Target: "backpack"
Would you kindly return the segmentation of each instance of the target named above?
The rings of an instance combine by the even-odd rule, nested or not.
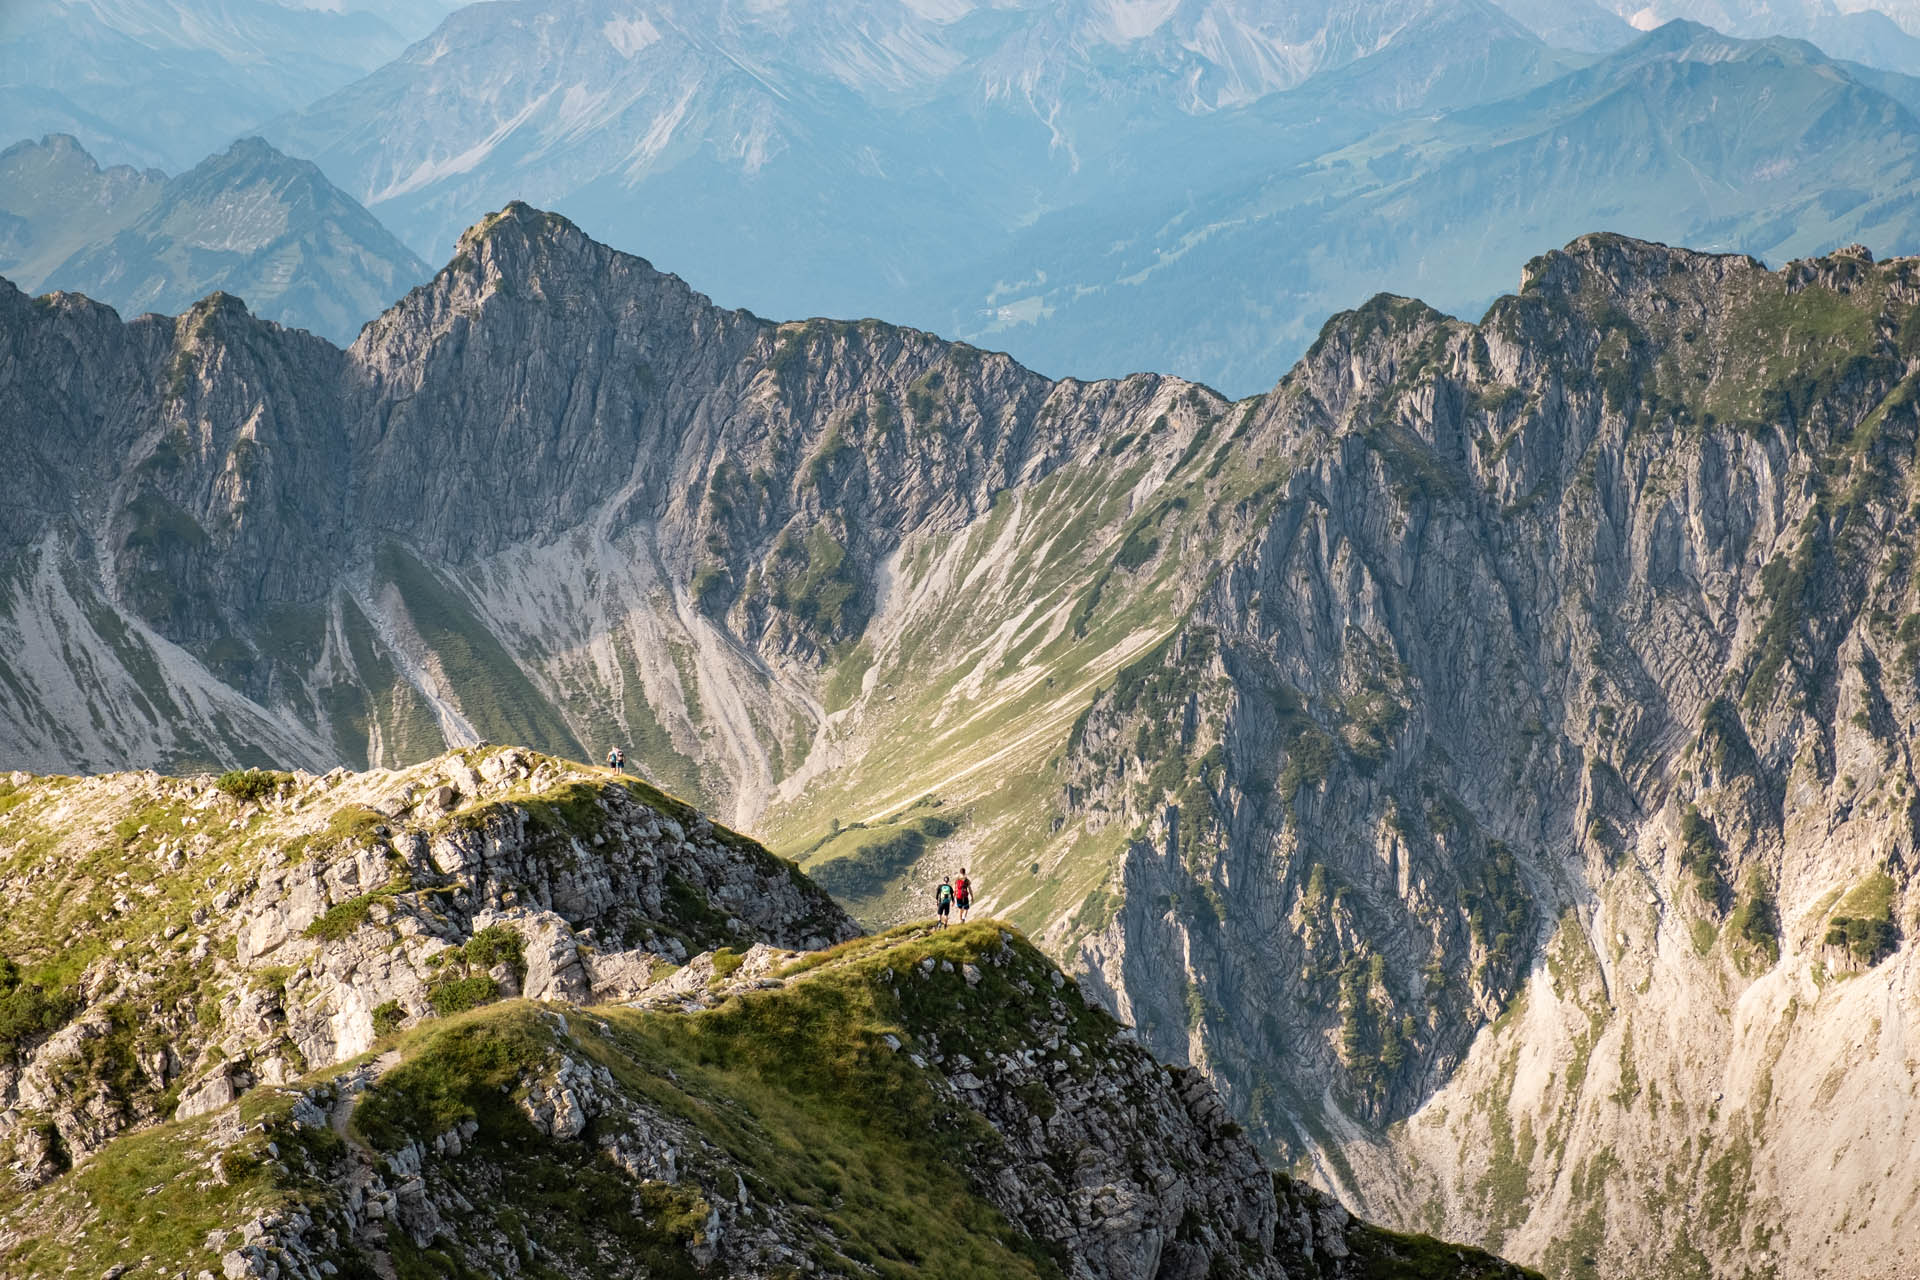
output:
[[[954,895],[953,886],[944,882],[936,891],[936,901],[938,905],[948,905],[952,902]]]
[[[956,897],[963,902],[970,900],[970,881],[965,877],[961,877],[953,885]]]

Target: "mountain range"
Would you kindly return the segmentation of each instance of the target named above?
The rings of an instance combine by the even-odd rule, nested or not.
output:
[[[222,138],[258,124],[284,154],[312,159],[336,186],[300,224],[328,248],[247,242],[254,266],[199,255],[178,228],[222,221],[209,172],[172,226],[151,225],[54,282],[126,307],[180,310],[217,288],[246,298],[259,312],[343,341],[426,271],[349,206],[358,200],[417,254],[436,261],[482,211],[522,197],[562,211],[601,238],[699,280],[723,302],[771,315],[880,315],[1013,351],[1030,367],[1079,377],[1168,368],[1237,396],[1260,390],[1306,349],[1326,315],[1372,288],[1419,294],[1448,312],[1476,316],[1533,254],[1595,228],[1781,259],[1861,240],[1895,253],[1916,247],[1905,211],[1920,92],[1895,14],[1790,5],[1686,8],[1744,35],[1791,32],[1824,39],[1829,53],[1782,38],[1736,39],[1686,21],[1638,36],[1668,11],[1557,0],[1328,0],[1278,7],[1260,0],[1195,0],[1154,8],[1120,5],[698,4],[612,0],[522,0],[461,8],[412,46],[358,40],[366,68],[330,71],[323,52],[372,17],[235,2],[216,23],[173,21],[158,0],[76,7],[64,25],[22,10],[0,52],[24,65],[57,66],[32,31],[80,41],[89,24],[257,68],[294,55],[310,65],[270,97],[245,91],[253,116],[197,110]],[[52,239],[72,251],[100,215],[81,190],[21,171],[6,201],[58,209]],[[138,41],[129,61],[64,79],[110,87],[122,115],[140,102]],[[340,263],[347,283],[330,293],[316,272],[280,305],[288,257]],[[47,287],[45,254],[0,264],[24,288]],[[439,13],[429,4],[381,20],[423,33]],[[175,68],[160,79],[206,85],[212,74]],[[1834,24],[1868,32],[1850,44],[1830,36]],[[229,164],[235,184],[258,181],[247,166]]]
[[[1389,1225],[1482,1243],[1558,1275],[1876,1266],[1919,1183],[1907,1097],[1915,810],[1905,743],[1919,714],[1911,544],[1920,276],[1857,249],[1781,268],[1601,234],[1538,258],[1477,326],[1389,295],[1335,318],[1272,391],[1236,402],[1168,376],[1051,382],[1002,355],[874,321],[775,323],[726,309],[553,216],[516,204],[469,230],[449,267],[365,329],[347,351],[256,319],[230,297],[127,324],[75,295],[0,297],[0,409],[27,500],[6,508],[0,724],[9,757],[31,767],[401,764],[483,737],[592,757],[617,742],[654,778],[763,834],[870,925],[915,916],[937,876],[966,864],[987,908],[1030,934],[1162,1060],[1200,1068],[1262,1148]]]
[[[0,151],[0,270],[24,289],[80,292],[129,314],[184,311],[212,290],[242,293],[262,316],[342,342],[350,341],[365,322],[429,274],[428,269],[367,212],[331,185],[314,165],[289,159],[258,139],[245,139],[176,178],[120,165],[103,170],[72,136],[56,135]]]
[[[916,6],[885,0],[848,4],[642,4],[614,0],[525,0],[462,10],[391,65],[267,129],[288,153],[310,157],[418,250],[437,257],[480,210],[520,197],[558,208],[626,245],[648,246],[741,304],[772,313],[872,313],[925,278],[925,262],[974,259],[1025,220],[1151,178],[1155,168],[1135,147],[1139,133],[1250,101],[1366,55],[1452,7],[1427,0],[1275,6],[1252,0],[1208,0],[1150,10],[1108,3]]]
[[[1595,228],[1782,260],[1862,241],[1899,253],[1920,249],[1913,194],[1920,133],[1914,81],[1837,64],[1803,42],[1736,40],[1677,21],[1598,61],[1508,99],[1380,124],[1344,139],[1333,124],[1317,135],[1340,144],[1311,155],[1284,154],[1270,167],[1222,167],[1188,191],[1061,212],[1012,237],[993,262],[948,276],[955,292],[978,280],[1023,280],[955,306],[936,326],[980,341],[1012,344],[1042,367],[1164,367],[1195,371],[1215,386],[1253,391],[1310,344],[1323,316],[1358,294],[1379,290],[1416,292],[1449,313],[1477,317],[1532,254]],[[1306,121],[1334,121],[1347,94],[1315,104],[1311,87],[1251,107],[1273,134]],[[1017,274],[1034,261],[1048,264],[1037,276]],[[995,322],[981,326],[982,303],[991,303]]]
[[[706,283],[720,299],[767,314],[883,314],[1015,351],[1045,371],[1086,375],[1171,368],[1237,395],[1259,389],[1305,349],[1324,316],[1362,290],[1418,291],[1446,310],[1476,315],[1532,254],[1593,227],[1778,257],[1868,238],[1894,252],[1915,246],[1902,214],[1920,85],[1897,74],[1835,61],[1802,42],[1734,40],[1685,22],[1640,37],[1596,11],[1556,9],[1600,53],[1555,51],[1524,23],[1543,23],[1539,5],[1508,13],[1488,3],[1325,5],[1279,11],[1255,5],[1177,5],[1135,30],[1104,7],[919,11],[879,1],[849,10],[727,8],[711,23],[658,4],[637,18],[615,0],[527,0],[463,11],[392,65],[268,130],[289,153],[310,156],[418,250],[433,257],[483,208],[526,195]]]
[[[1607,0],[1607,7],[1640,29],[1650,29],[1672,19],[1685,19],[1708,25],[1734,36],[1759,38],[1785,36],[1811,41],[1832,56],[1910,73],[1920,70],[1920,39],[1920,7],[1907,0],[1690,0],[1663,0],[1641,7],[1632,0]]]
[[[281,112],[296,109],[388,62],[455,6],[438,0],[394,0],[390,3],[305,3],[274,0],[13,0],[0,10],[0,112],[12,137],[75,134],[92,153],[111,163],[182,170]]]

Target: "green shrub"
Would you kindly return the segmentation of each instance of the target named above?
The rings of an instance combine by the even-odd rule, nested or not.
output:
[[[1123,569],[1129,572],[1136,570],[1153,558],[1159,549],[1158,538],[1147,534],[1145,528],[1136,528],[1128,534],[1117,554],[1116,563]]]
[[[437,1014],[446,1016],[480,1007],[498,998],[500,994],[498,984],[490,977],[484,974],[460,978],[449,973],[429,984],[428,1001]]]
[[[868,615],[863,600],[865,583],[847,549],[826,526],[815,526],[807,535],[803,545],[788,532],[776,544],[772,566],[773,603],[804,622],[833,636],[850,636],[864,629]]]
[[[1772,964],[1779,959],[1779,928],[1777,910],[1765,873],[1757,866],[1749,867],[1741,898],[1729,918],[1729,927],[1733,934]]]
[[[0,956],[0,1043],[9,1053],[16,1052],[22,1043],[56,1030],[66,1022],[74,1010],[76,1001],[72,993],[63,989],[49,990],[38,983],[26,979],[15,962]]]
[[[516,1132],[510,1093],[524,1071],[543,1060],[547,1041],[533,1018],[504,1011],[484,1025],[460,1025],[431,1032],[422,1047],[409,1051],[409,1058],[367,1091],[353,1115],[352,1125],[377,1151],[392,1152],[414,1138],[428,1138],[482,1115],[511,1132]]]
[[[405,1011],[397,1001],[389,1000],[374,1008],[371,1014],[373,1028],[376,1036],[384,1037],[399,1029],[407,1016]]]
[[[353,805],[342,809],[333,816],[317,838],[322,845],[330,846],[354,843],[370,838],[385,821],[385,816],[378,811],[365,806]]]
[[[331,907],[303,931],[307,938],[336,942],[345,939],[367,922],[373,905],[383,899],[391,899],[412,887],[409,875],[403,869],[388,884],[373,892],[340,902]],[[329,832],[342,823],[340,814],[329,827]],[[373,814],[369,809],[360,812]]]
[[[257,769],[227,771],[214,782],[217,789],[244,803],[258,804],[293,783],[291,774]]]
[[[334,905],[304,929],[305,936],[312,939],[336,942],[343,940],[367,922],[371,907],[380,894],[366,894]]]
[[[1722,844],[1713,823],[1703,816],[1695,804],[1689,803],[1683,811],[1681,821],[1682,854],[1681,867],[1690,876],[1697,894],[1705,902],[1717,909],[1720,905]]]
[[[703,612],[710,613],[723,603],[725,590],[731,580],[730,570],[723,562],[708,560],[702,562],[693,579],[690,590],[697,607]]]
[[[1893,952],[1899,941],[1899,931],[1893,917],[1894,880],[1884,872],[1876,872],[1850,890],[1839,903],[1824,938],[1825,945],[1844,947],[1855,961],[1871,966]]]
[[[484,971],[504,963],[510,967],[519,980],[525,977],[524,939],[517,931],[503,924],[494,924],[480,930],[462,948],[466,965]]]
[[[1855,960],[1867,965],[1875,964],[1896,949],[1899,933],[1891,920],[1844,916],[1836,916],[1831,920],[1824,941],[1826,945],[1844,947]]]
[[[713,954],[712,963],[715,982],[721,981],[729,977],[741,967],[745,958],[744,954],[729,948],[723,948]]]
[[[463,946],[450,948],[429,958],[429,963],[442,971],[428,983],[428,1002],[437,1013],[444,1016],[479,1007],[501,997],[500,985],[485,971],[502,964],[509,966],[518,982],[525,978],[524,939],[509,926],[496,924],[482,929]]]
[[[1293,738],[1287,749],[1286,762],[1281,772],[1276,788],[1285,802],[1291,805],[1293,799],[1303,787],[1318,788],[1329,776],[1336,757],[1334,740],[1315,725],[1303,731]]]

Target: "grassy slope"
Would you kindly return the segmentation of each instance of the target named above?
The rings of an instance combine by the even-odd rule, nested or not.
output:
[[[299,1161],[304,1152],[321,1168],[338,1159],[343,1145],[330,1131],[300,1128],[289,1115],[299,1095],[295,1090],[260,1089],[238,1104],[243,1131],[231,1142],[214,1114],[164,1125],[118,1139],[93,1160],[39,1190],[23,1196],[0,1189],[0,1274],[24,1276],[55,1275],[80,1267],[93,1276],[112,1264],[150,1258],[169,1270],[196,1265],[220,1273],[218,1252],[204,1247],[210,1231],[232,1229],[254,1218],[324,1201],[329,1189]]]
[[[831,670],[824,681],[830,705],[850,700],[849,728],[861,745],[848,764],[763,818],[770,843],[819,871],[831,858],[859,852],[845,836],[827,846],[834,825],[880,827],[933,797],[967,822],[936,846],[956,866],[964,860],[1021,927],[1035,930],[1072,909],[1105,880],[1125,831],[1055,840],[1048,826],[1060,788],[1056,764],[1076,720],[1115,673],[1174,630],[1195,590],[1257,522],[1241,518],[1272,503],[1291,461],[1240,447],[1259,398],[1232,405],[1186,402],[1175,409],[1198,422],[1163,482],[1140,493],[1154,467],[1155,433],[1112,442],[1098,458],[1064,467],[1021,495],[1003,494],[990,513],[961,536],[958,552],[910,539],[892,592],[906,597],[943,575],[949,583],[894,636],[870,635],[842,660],[873,680],[869,695],[850,697],[851,675]],[[872,891],[852,898],[856,913],[873,922],[898,909],[901,893]]]
[[[423,829],[440,822],[477,826],[507,809],[527,811],[532,845],[564,847],[568,833],[591,839],[607,819],[600,796],[612,788],[668,817],[691,824],[695,809],[639,779],[524,754],[529,766],[560,765],[559,780],[548,786],[519,785],[471,801],[451,815],[414,814],[388,819],[368,806],[442,774],[438,760],[337,793],[325,784],[262,771],[227,776],[259,783],[258,794],[231,794],[209,777],[170,779],[135,774],[86,778],[0,779],[0,894],[13,904],[0,915],[0,1070],[19,1044],[34,1044],[87,1010],[105,1018],[106,1034],[88,1041],[67,1086],[102,1089],[102,1105],[124,1106],[135,1125],[170,1115],[190,1072],[157,1093],[141,1064],[169,1045],[190,1064],[209,1039],[234,1032],[222,1021],[247,991],[286,983],[284,966],[237,966],[231,921],[218,911],[203,925],[194,914],[227,893],[243,894],[266,863],[296,861],[349,846],[383,850],[394,875],[389,885],[334,908],[341,920],[361,921],[378,899],[432,909],[436,888],[414,883],[381,827]],[[657,928],[697,950],[738,940],[721,913],[697,892],[673,895]],[[751,840],[715,824],[712,838],[798,879],[799,869],[772,856]],[[496,748],[455,753],[464,766],[478,767]],[[96,992],[110,961],[121,968],[104,998]]]
[[[984,1121],[935,1093],[929,1073],[880,1039],[892,1033],[911,1046],[917,1018],[954,1016],[964,983],[908,984],[896,996],[888,978],[929,956],[963,962],[1000,945],[996,927],[978,925],[941,936],[912,932],[847,944],[780,991],[747,993],[705,1013],[686,1015],[603,1008],[589,1015],[607,1034],[581,1027],[563,1046],[608,1068],[626,1094],[689,1123],[746,1170],[749,1197],[788,1205],[821,1231],[812,1248],[816,1263],[835,1271],[860,1262],[884,1275],[1037,1276],[1056,1274],[1049,1259],[970,1189],[965,1171],[998,1141]],[[488,1021],[446,1028],[374,1092],[357,1119],[377,1146],[396,1145],[410,1135],[437,1133],[474,1114],[499,1137],[521,1144],[528,1140],[494,1102],[503,1079],[473,1066],[475,1056],[492,1057],[504,1026],[515,1026],[529,1050],[556,1032],[524,1006],[508,1006]],[[967,994],[973,1015],[995,1023],[991,996],[985,990]],[[1027,965],[1045,965],[1029,952]]]

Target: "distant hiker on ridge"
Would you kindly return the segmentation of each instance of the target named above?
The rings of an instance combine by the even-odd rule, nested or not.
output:
[[[960,922],[964,925],[971,902],[971,887],[965,868],[962,867],[957,878],[952,884],[958,909]]]
[[[948,916],[955,899],[954,887],[950,881],[944,878],[935,892],[938,921],[938,927],[943,929],[948,927]]]
[[[617,771],[624,769],[624,754],[621,748],[614,746],[609,749],[606,759],[607,767]]]

